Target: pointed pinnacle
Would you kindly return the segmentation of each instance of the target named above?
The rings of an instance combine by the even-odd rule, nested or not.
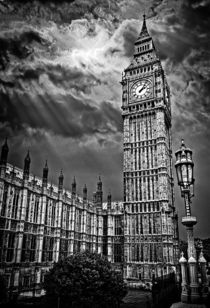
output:
[[[149,36],[149,35],[146,24],[146,16],[144,12],[143,17],[143,22],[141,31],[139,37],[148,36]]]
[[[26,161],[27,159],[30,163],[30,154],[29,149],[25,158]]]
[[[7,142],[7,137],[6,137],[3,145],[2,146],[2,147],[7,149],[8,150],[9,150]]]
[[[61,169],[59,178],[63,178],[63,172],[62,171],[64,170]]]

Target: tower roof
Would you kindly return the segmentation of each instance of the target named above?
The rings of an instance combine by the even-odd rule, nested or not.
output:
[[[144,37],[149,36],[149,35],[146,24],[146,16],[144,13],[143,18],[143,22],[141,31],[139,35],[138,39]]]

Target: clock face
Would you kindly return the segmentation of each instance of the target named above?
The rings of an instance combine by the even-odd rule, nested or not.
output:
[[[151,94],[152,90],[151,82],[148,80],[142,80],[137,82],[132,86],[131,91],[131,93],[133,97],[133,98],[144,99],[145,99]]]

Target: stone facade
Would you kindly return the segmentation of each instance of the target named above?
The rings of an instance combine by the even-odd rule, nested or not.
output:
[[[59,175],[58,186],[48,183],[48,169],[47,164],[43,170],[43,179],[31,175],[29,171],[30,165],[30,160],[29,153],[26,157],[23,170],[8,164],[4,156],[4,150],[5,144],[2,149],[0,183],[0,271],[5,277],[8,285],[13,291],[26,292],[37,292],[41,291],[39,287],[44,278],[45,272],[49,270],[53,263],[57,261],[61,258],[79,251],[86,250],[105,255],[114,265],[116,269],[121,271],[121,262],[123,258],[123,231],[122,227],[123,217],[123,202],[111,202],[111,195],[108,195],[107,202],[102,202],[103,193],[102,188],[102,183],[100,177],[97,185],[97,191],[93,195],[93,201],[87,200],[87,190],[86,185],[83,190],[83,197],[78,196],[76,192],[76,180],[73,181],[71,192],[63,189],[63,183],[64,179],[62,173]]]
[[[152,39],[147,30],[145,16],[142,29],[134,47],[134,55],[130,65],[123,73],[122,82],[122,113],[124,128],[123,144],[124,152],[124,208],[125,212],[124,225],[124,277],[131,278],[151,279],[153,275],[159,276],[170,272],[178,261],[178,223],[174,203],[172,165],[171,120],[170,90]]]

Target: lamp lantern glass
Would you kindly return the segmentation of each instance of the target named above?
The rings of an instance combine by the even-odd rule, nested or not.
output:
[[[194,164],[192,160],[192,152],[190,149],[186,148],[183,142],[182,143],[181,148],[175,153],[176,157],[176,163],[175,163],[178,185],[184,188],[188,187],[191,185],[193,185],[194,181],[193,170]]]

